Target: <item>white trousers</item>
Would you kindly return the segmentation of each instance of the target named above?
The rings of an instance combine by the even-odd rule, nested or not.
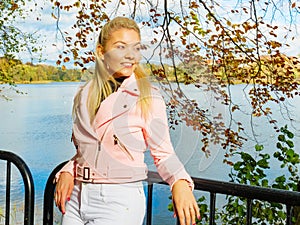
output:
[[[123,184],[97,184],[78,182],[76,181],[70,200],[66,204],[66,211],[62,219],[62,225],[137,225],[142,225],[144,219],[146,204],[145,196],[142,182],[129,183]]]

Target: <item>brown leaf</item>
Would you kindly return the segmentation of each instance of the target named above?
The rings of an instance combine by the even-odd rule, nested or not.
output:
[[[65,57],[64,60],[65,63],[70,61],[70,58],[69,57]]]

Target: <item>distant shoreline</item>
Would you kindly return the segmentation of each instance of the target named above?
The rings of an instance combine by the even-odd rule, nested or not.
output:
[[[34,81],[28,82],[30,81],[21,82],[17,82],[15,83],[16,85],[21,84],[42,84],[57,83],[62,83],[77,82],[85,82],[83,81],[77,80],[73,81],[69,80],[71,81],[61,81],[49,80],[45,80],[43,81]]]

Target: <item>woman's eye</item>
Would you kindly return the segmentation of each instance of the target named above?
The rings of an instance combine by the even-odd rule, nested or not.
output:
[[[121,45],[117,45],[116,48],[119,49],[125,49],[125,46]]]
[[[136,46],[135,49],[136,51],[140,51],[141,50],[141,46]]]

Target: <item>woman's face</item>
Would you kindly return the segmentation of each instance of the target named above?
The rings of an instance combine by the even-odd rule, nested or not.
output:
[[[112,32],[112,33],[110,38],[104,47],[104,63],[109,71],[115,78],[122,77],[127,77],[131,75],[135,69],[141,58],[140,47],[140,39],[139,35],[136,31],[131,29],[122,28]]]

